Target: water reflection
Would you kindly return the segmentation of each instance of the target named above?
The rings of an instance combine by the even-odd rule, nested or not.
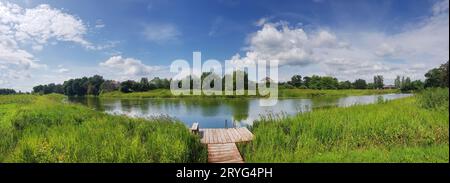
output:
[[[257,119],[262,115],[277,114],[293,115],[302,112],[313,110],[314,108],[343,107],[360,104],[366,104],[375,103],[380,100],[390,100],[410,96],[410,94],[387,94],[385,95],[355,96],[343,97],[316,97],[309,99],[280,99],[275,106],[259,106],[259,99],[221,99],[209,98],[157,99],[102,99],[94,97],[72,98],[68,98],[72,102],[80,103],[94,109],[112,114],[122,115],[127,115],[133,117],[151,117],[163,115],[174,117],[182,121],[189,126],[194,122],[199,122],[202,128],[217,128],[252,125],[253,121]]]

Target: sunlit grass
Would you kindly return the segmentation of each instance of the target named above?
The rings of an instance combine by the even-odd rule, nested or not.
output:
[[[240,146],[241,151],[247,162],[449,162],[449,120],[448,105],[438,110],[422,108],[416,96],[382,103],[344,108],[335,108],[321,109],[291,117],[267,117],[255,123],[252,130],[256,138],[251,142]],[[448,103],[448,96],[446,101],[441,103]]]
[[[0,162],[206,162],[206,152],[204,146],[199,143],[198,137],[192,135],[182,123],[166,117],[157,118],[150,120],[129,118],[124,116],[113,116],[92,110],[82,106],[62,103],[63,95],[35,96],[8,96],[0,98],[0,154]]]

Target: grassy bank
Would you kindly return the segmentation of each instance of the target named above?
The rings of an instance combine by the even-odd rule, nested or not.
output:
[[[352,89],[346,90],[323,90],[301,89],[279,89],[279,98],[309,98],[319,96],[328,96],[333,97],[346,96],[367,95],[380,94],[397,93],[400,91],[396,89],[376,90],[369,89],[363,90]],[[162,98],[185,97],[213,97],[211,96],[173,96],[170,90],[166,89],[155,89],[157,90],[152,90],[145,92],[123,93],[119,91],[104,93],[99,96],[109,98]],[[240,97],[259,97],[257,96],[247,96],[243,95],[241,96],[214,96],[217,97],[233,97],[231,98]]]
[[[256,137],[252,142],[240,146],[240,150],[247,162],[444,162],[449,163],[449,136],[448,89],[434,89],[415,96],[383,103],[343,108],[320,109],[315,111],[281,119],[268,117],[254,123],[252,130]]]
[[[82,106],[69,104],[62,102],[64,97],[60,95],[39,96],[27,95],[15,95],[11,96],[0,96],[0,162],[206,162],[206,149],[199,143],[199,138],[191,135],[183,124],[167,118],[162,118],[148,120],[142,119],[133,119],[122,116],[113,116],[92,110]]]

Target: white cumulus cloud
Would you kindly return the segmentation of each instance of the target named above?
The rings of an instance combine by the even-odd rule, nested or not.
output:
[[[111,57],[105,61],[100,63],[99,65],[104,68],[111,69],[112,69],[112,72],[116,72],[120,75],[131,77],[138,76],[144,76],[152,74],[152,72],[160,71],[163,68],[159,66],[150,66],[143,64],[141,60],[136,59],[132,58],[127,58],[120,56],[114,56],[112,57]]]

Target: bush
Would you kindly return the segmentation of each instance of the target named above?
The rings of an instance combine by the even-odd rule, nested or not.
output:
[[[449,106],[449,89],[447,88],[429,88],[422,91],[417,95],[418,101],[420,106],[427,109],[446,110],[448,110]]]

